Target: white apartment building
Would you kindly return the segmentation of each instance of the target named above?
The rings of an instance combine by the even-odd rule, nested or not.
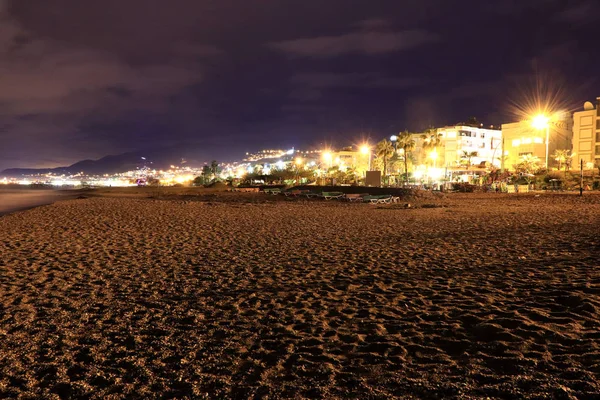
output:
[[[415,151],[418,155],[419,162],[423,164],[434,165],[440,168],[464,168],[465,154],[471,154],[476,153],[476,155],[471,157],[471,165],[476,166],[487,162],[495,165],[500,166],[500,159],[502,152],[502,131],[497,129],[485,129],[480,127],[476,127],[461,125],[449,126],[436,129],[441,142],[436,151],[437,155],[435,162],[432,159],[432,150],[424,147],[425,141],[421,136],[421,134],[415,135],[416,143],[416,147]]]

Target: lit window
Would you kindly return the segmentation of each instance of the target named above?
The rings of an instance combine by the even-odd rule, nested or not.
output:
[[[543,143],[543,139],[539,137],[535,137],[537,138],[534,138],[534,143],[542,144]]]
[[[532,139],[530,138],[523,138],[522,140],[522,144],[530,144],[532,143]]]
[[[450,131],[448,132],[447,133],[447,137],[450,138],[456,138],[456,132],[454,131]]]
[[[522,142],[518,139],[514,139],[512,142],[512,146],[515,147],[519,147],[521,143]]]

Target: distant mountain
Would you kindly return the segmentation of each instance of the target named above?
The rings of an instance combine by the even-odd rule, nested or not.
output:
[[[61,175],[75,174],[82,172],[86,175],[94,175],[111,174],[134,170],[146,166],[152,169],[167,169],[172,165],[180,166],[199,167],[214,160],[221,162],[232,161],[230,146],[208,144],[186,143],[177,145],[149,149],[106,156],[97,160],[83,160],[68,166],[52,168],[35,169],[27,168],[11,168],[0,172],[0,177],[19,177],[25,175],[31,175],[51,173]]]
[[[88,175],[93,175],[110,174],[135,169],[139,164],[140,158],[130,154],[123,154],[121,155],[112,155],[104,157],[98,160],[83,160],[69,166],[62,167],[38,169],[24,168],[13,168],[4,170],[0,174],[2,176],[10,176],[15,177],[25,175],[31,175],[51,173],[59,175],[66,174],[74,174],[82,172]]]
[[[166,169],[173,165],[181,165],[182,160],[182,156],[180,152],[167,149],[163,151],[147,152],[143,153],[139,152],[124,153],[119,155],[109,155],[97,160],[83,160],[68,166],[52,168],[35,169],[27,168],[11,168],[0,172],[0,176],[13,177],[19,177],[25,175],[31,175],[52,173],[59,175],[65,174],[69,175],[81,172],[87,175],[94,175],[111,174],[134,170],[146,166],[152,169]],[[187,165],[193,166],[201,162],[194,160]]]

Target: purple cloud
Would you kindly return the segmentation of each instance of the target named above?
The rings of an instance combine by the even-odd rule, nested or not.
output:
[[[310,38],[304,38],[270,43],[268,46],[293,56],[322,58],[347,54],[354,54],[375,55],[406,50],[437,41],[439,36],[419,29],[399,32],[357,32],[334,36],[325,36]]]

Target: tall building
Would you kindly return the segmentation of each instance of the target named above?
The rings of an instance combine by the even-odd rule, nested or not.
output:
[[[591,102],[585,102],[583,111],[575,112],[573,116],[573,152],[576,160],[583,160],[585,168],[589,163],[600,164],[600,98],[599,96],[595,107]],[[591,165],[592,169],[595,166]]]
[[[508,169],[514,169],[515,165],[521,162],[523,156],[530,155],[538,158],[541,165],[545,165],[546,155],[548,153],[548,164],[549,169],[558,164],[552,156],[556,150],[572,150],[572,128],[573,124],[570,114],[565,112],[561,112],[555,114],[546,121],[547,128],[540,129],[536,129],[531,120],[505,124],[502,125],[502,134],[504,141],[504,167]],[[546,137],[548,137],[548,148],[546,151]]]

